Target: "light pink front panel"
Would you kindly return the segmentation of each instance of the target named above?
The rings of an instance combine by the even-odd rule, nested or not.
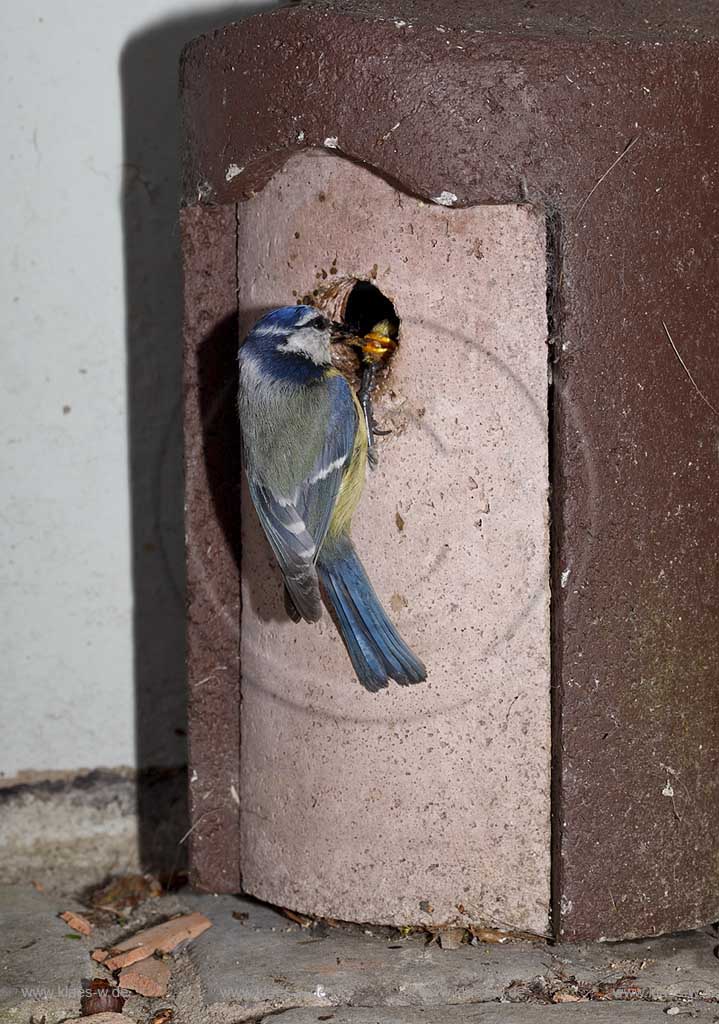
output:
[[[243,529],[241,773],[242,875],[245,891],[295,910],[349,920],[397,924],[470,922],[542,932],[548,930],[550,853],[550,712],[546,270],[544,218],[530,207],[496,206],[454,210],[408,198],[368,171],[329,153],[295,155],[259,195],[239,206],[239,295],[243,332],[259,314],[344,276],[371,278],[395,303],[402,322],[401,344],[376,418],[394,433],[380,440],[380,467],[369,475],[353,536],[376,589],[406,639],[428,665],[428,682],[371,695],[361,688],[328,615],[319,625],[293,624],[284,615],[280,578],[245,491]]]

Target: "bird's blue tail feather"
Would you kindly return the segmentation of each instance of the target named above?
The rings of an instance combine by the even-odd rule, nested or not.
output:
[[[334,617],[360,682],[371,692],[387,687],[389,677],[402,685],[417,683],[426,678],[426,669],[405,643],[386,614],[374,591],[352,544],[348,538],[343,538],[322,550],[316,567],[326,602]]]

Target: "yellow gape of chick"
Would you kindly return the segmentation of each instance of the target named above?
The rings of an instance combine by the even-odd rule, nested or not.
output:
[[[383,320],[374,325],[371,331],[362,338],[358,339],[364,360],[377,365],[389,356],[396,346],[396,328],[387,320]]]

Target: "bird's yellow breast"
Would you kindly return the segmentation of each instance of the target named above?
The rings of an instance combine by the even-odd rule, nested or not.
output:
[[[337,536],[349,532],[353,515],[360,500],[366,476],[368,441],[364,415],[354,390],[352,396],[358,415],[358,426],[349,463],[343,476],[328,531],[331,536]]]

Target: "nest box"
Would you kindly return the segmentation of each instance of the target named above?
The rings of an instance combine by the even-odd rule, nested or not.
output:
[[[216,891],[244,891],[300,912],[356,921],[431,927],[477,925],[570,938],[619,938],[697,926],[719,917],[719,751],[719,535],[716,510],[719,365],[716,358],[717,114],[719,107],[716,25],[703,3],[596,4],[459,2],[441,6],[425,0],[316,0],[232,25],[192,42],[184,54],[185,166],[184,245],[192,859],[194,884]],[[430,673],[424,685],[370,695],[360,687],[329,617],[317,626],[292,624],[284,612],[280,577],[242,484],[235,402],[238,343],[263,311],[307,300],[347,320],[390,311],[400,330],[397,351],[380,377],[375,410],[384,435],[355,521],[354,540],[383,603]]]

